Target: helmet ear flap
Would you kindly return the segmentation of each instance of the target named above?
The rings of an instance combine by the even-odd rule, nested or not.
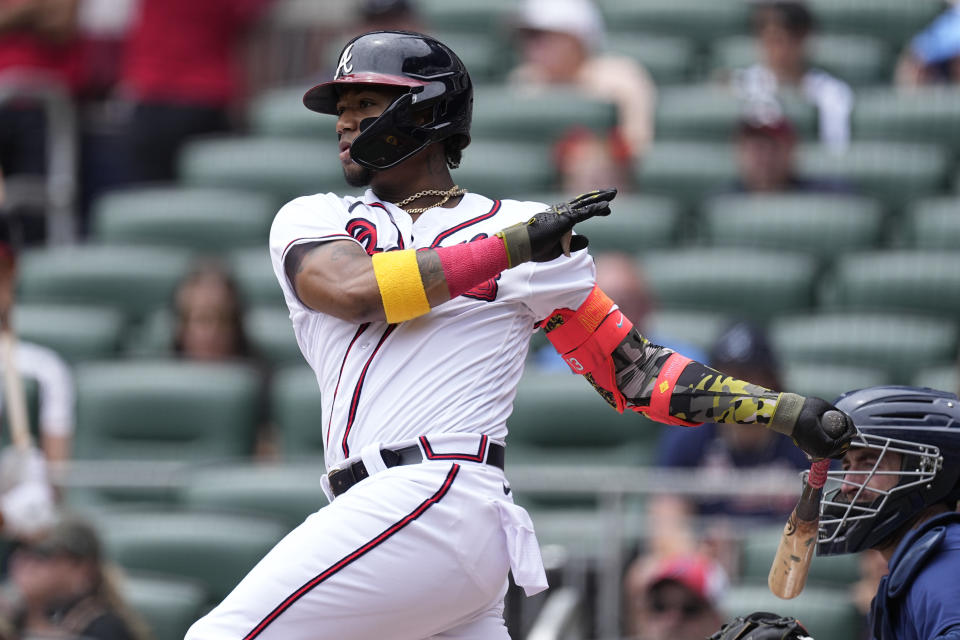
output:
[[[426,147],[431,142],[428,132],[412,121],[410,107],[413,100],[413,95],[408,93],[400,96],[377,118],[364,118],[359,124],[360,134],[353,142],[350,149],[351,158],[360,165],[373,170],[385,170],[402,162]]]

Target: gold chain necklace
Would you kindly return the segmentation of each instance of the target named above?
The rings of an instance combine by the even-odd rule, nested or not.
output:
[[[463,196],[467,190],[455,185],[448,190],[443,190],[429,189],[418,192],[394,205],[400,208],[403,208],[410,203],[422,197],[431,195],[444,197],[437,203],[426,207],[410,209],[406,210],[410,214],[420,214],[432,208],[441,206],[447,202],[453,197]]]

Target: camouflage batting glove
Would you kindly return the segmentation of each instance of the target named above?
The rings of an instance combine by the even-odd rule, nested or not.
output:
[[[852,438],[858,434],[851,418],[826,401],[815,397],[806,398],[797,394],[785,393],[779,398],[777,408],[769,425],[771,429],[785,434],[791,437],[797,446],[801,449],[813,460],[842,457],[848,449]],[[835,411],[843,417],[843,429],[840,436],[831,437],[823,427],[822,420],[824,414],[829,411]]]
[[[618,194],[616,188],[587,192],[565,203],[554,205],[546,211],[537,214],[527,221],[506,228],[497,234],[503,241],[506,248],[510,267],[529,261],[540,262],[548,262],[564,254],[586,248],[588,244],[587,237],[580,235],[570,238],[568,250],[564,248],[562,241],[565,235],[571,231],[576,224],[596,216],[606,216],[610,214],[609,202]]]

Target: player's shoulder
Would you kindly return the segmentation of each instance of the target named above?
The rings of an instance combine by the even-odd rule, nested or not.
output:
[[[538,213],[547,210],[550,205],[537,201],[520,200],[510,199],[499,200],[500,206],[500,216],[504,221],[517,222],[526,220]]]
[[[311,216],[324,213],[326,211],[338,211],[348,209],[358,198],[351,196],[340,196],[331,192],[300,196],[283,205],[277,213],[276,219],[295,218],[303,216]]]

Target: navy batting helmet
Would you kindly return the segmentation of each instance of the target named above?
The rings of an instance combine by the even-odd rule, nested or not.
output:
[[[365,84],[408,88],[379,117],[364,119],[360,124],[361,133],[350,147],[351,159],[368,169],[381,170],[397,165],[434,142],[450,139],[454,150],[460,150],[469,145],[473,98],[472,82],[464,64],[450,48],[432,37],[408,31],[374,31],[357,36],[343,47],[333,80],[313,87],[305,94],[303,101],[306,107],[317,112],[336,115],[338,88],[347,85]]]
[[[879,386],[843,394],[834,405],[851,416],[861,435],[852,441],[851,451],[860,448],[869,450],[868,469],[829,472],[828,480],[836,489],[825,493],[821,508],[818,555],[832,555],[856,552],[877,546],[912,523],[920,512],[928,506],[945,503],[952,509],[960,498],[960,402],[955,394],[931,389],[900,386]],[[872,478],[892,475],[889,489],[878,488],[879,482],[867,488]],[[899,464],[893,469],[891,456],[899,456]]]

